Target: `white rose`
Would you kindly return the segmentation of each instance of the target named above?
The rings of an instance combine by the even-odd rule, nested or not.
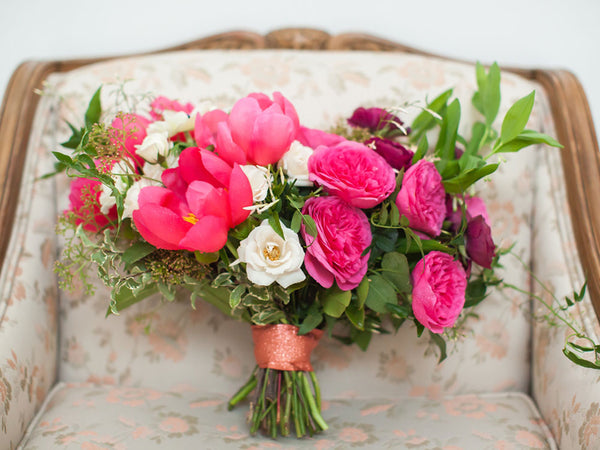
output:
[[[141,144],[136,146],[136,153],[145,160],[152,163],[156,163],[159,156],[165,157],[172,145],[172,143],[169,139],[168,132],[153,130],[153,132],[148,134],[147,135]]]
[[[167,125],[168,132],[170,137],[182,132],[193,130],[195,125],[195,120],[197,112],[192,112],[192,114],[188,116],[185,112],[180,111],[176,112],[167,110],[163,112],[163,117],[164,121]]]
[[[301,268],[304,260],[304,253],[297,234],[282,224],[285,240],[276,233],[268,223],[268,220],[264,220],[261,225],[252,230],[248,237],[240,242],[238,249],[239,261],[246,263],[247,276],[250,281],[258,285],[266,286],[271,284],[275,281],[285,288],[293,284],[303,281],[306,277]]]
[[[272,177],[268,169],[262,166],[250,165],[245,165],[240,167],[247,177],[250,183],[253,195],[253,202],[255,203],[263,201],[266,197],[268,192],[269,186],[272,181]]]
[[[291,145],[289,150],[285,153],[277,165],[283,169],[286,175],[293,180],[296,180],[295,186],[312,186],[313,184],[309,179],[308,164],[308,160],[313,153],[313,149],[303,145],[298,141],[294,141]]]

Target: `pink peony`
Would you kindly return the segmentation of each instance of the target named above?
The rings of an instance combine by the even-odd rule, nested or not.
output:
[[[226,133],[220,141],[217,136],[217,153],[225,160],[242,164],[268,165],[277,163],[295,139],[299,126],[298,116],[292,104],[280,92],[275,92],[272,100],[264,94],[252,94],[236,102],[226,123],[219,124],[218,134]],[[240,161],[244,156],[246,161]]]
[[[169,110],[173,111],[178,112],[182,111],[189,115],[193,111],[194,107],[191,103],[182,104],[176,100],[172,100],[168,98],[163,96],[159,96],[151,103],[150,108],[151,106],[150,116],[155,120],[162,120],[162,115],[165,110]]]
[[[446,213],[445,192],[441,177],[434,164],[425,160],[420,160],[406,171],[402,181],[402,186],[396,199],[396,204],[400,213],[408,218],[410,227],[434,237],[440,234]]]
[[[412,293],[412,309],[417,320],[428,329],[440,335],[446,327],[452,327],[456,321],[464,305],[467,282],[466,274],[460,262],[448,254],[436,251],[432,251],[417,263],[411,275],[413,288]]]
[[[303,145],[315,149],[320,145],[331,146],[335,145],[346,140],[344,137],[335,134],[329,133],[316,129],[311,129],[300,125],[296,139]]]
[[[371,208],[380,203],[392,193],[396,185],[395,174],[392,168],[385,159],[369,148],[362,144],[350,141],[346,141],[331,147],[321,146],[316,149],[308,161],[309,179],[324,187],[326,191],[339,197],[353,206],[361,208]]]
[[[192,251],[211,252],[217,251],[225,245],[228,231],[245,220],[250,213],[243,208],[252,205],[252,191],[249,181],[239,165],[230,166],[209,150],[188,147],[180,156],[178,168],[165,170],[161,176],[166,188],[153,186],[141,189],[139,200],[139,209],[133,212],[133,220],[140,233],[148,242],[157,247],[169,250],[183,249]]]
[[[312,217],[316,224],[318,232],[316,239],[309,235],[303,224],[301,232],[307,246],[305,257],[305,266],[307,271],[321,286],[328,288],[332,286],[335,279],[340,289],[347,290],[355,288],[365,276],[370,252],[365,252],[371,243],[372,236],[367,216],[359,209],[352,206],[335,196],[314,197],[307,200],[302,212]]]
[[[194,138],[198,146],[202,148],[208,147],[209,145],[216,146],[216,138],[219,124],[227,121],[228,115],[224,111],[217,109],[210,111],[203,115],[197,114],[195,121]]]
[[[102,214],[99,199],[102,188],[101,182],[97,179],[83,178],[76,178],[71,182],[69,195],[70,205],[68,211],[74,214],[76,226],[82,224],[83,230],[94,232],[99,232],[117,219],[117,214],[116,207],[112,207],[107,215]]]

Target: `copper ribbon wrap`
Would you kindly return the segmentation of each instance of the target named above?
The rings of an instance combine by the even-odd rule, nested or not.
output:
[[[252,325],[252,333],[254,344],[254,351],[256,362],[260,368],[267,368],[286,371],[314,371],[310,362],[310,356],[312,351],[317,345],[323,334],[322,330],[314,330],[304,335],[298,335],[298,327],[293,325],[282,324],[261,326]]]

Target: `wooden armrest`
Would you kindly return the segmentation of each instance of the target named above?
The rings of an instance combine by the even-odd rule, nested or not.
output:
[[[600,318],[600,202],[594,200],[594,196],[600,194],[600,157],[597,140],[588,103],[582,87],[574,75],[567,71],[508,69],[513,72],[542,84],[546,89],[550,102],[558,139],[564,146],[562,157],[567,186],[567,192],[577,245],[596,313]],[[110,57],[43,62],[26,62],[17,68],[8,85],[0,113],[0,202],[0,266],[3,264],[16,209],[24,161],[33,119],[38,100],[34,90],[41,88],[42,82],[50,73],[66,71],[111,58]],[[364,34],[345,34],[331,36],[323,31],[303,28],[293,28],[274,31],[264,36],[252,32],[238,31],[219,34],[151,53],[193,49],[249,49],[268,48],[389,51],[435,56],[391,41]]]

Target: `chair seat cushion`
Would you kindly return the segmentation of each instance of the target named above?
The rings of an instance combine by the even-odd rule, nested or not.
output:
[[[482,448],[502,449],[533,448],[557,448],[531,399],[522,393],[501,393],[445,397],[437,400],[410,397],[377,399],[339,398],[324,402],[323,413],[330,426],[327,432],[305,439],[286,438],[275,441],[260,436],[250,437],[245,421],[247,405],[238,406],[232,413],[227,411],[225,395],[203,393],[186,385],[169,391],[86,383],[59,383],[52,391],[23,441],[22,449],[75,448],[92,450],[109,448],[118,450],[162,448],[168,442],[169,448],[188,449],[255,448],[309,448],[322,449],[345,448],[432,448],[450,450]]]

